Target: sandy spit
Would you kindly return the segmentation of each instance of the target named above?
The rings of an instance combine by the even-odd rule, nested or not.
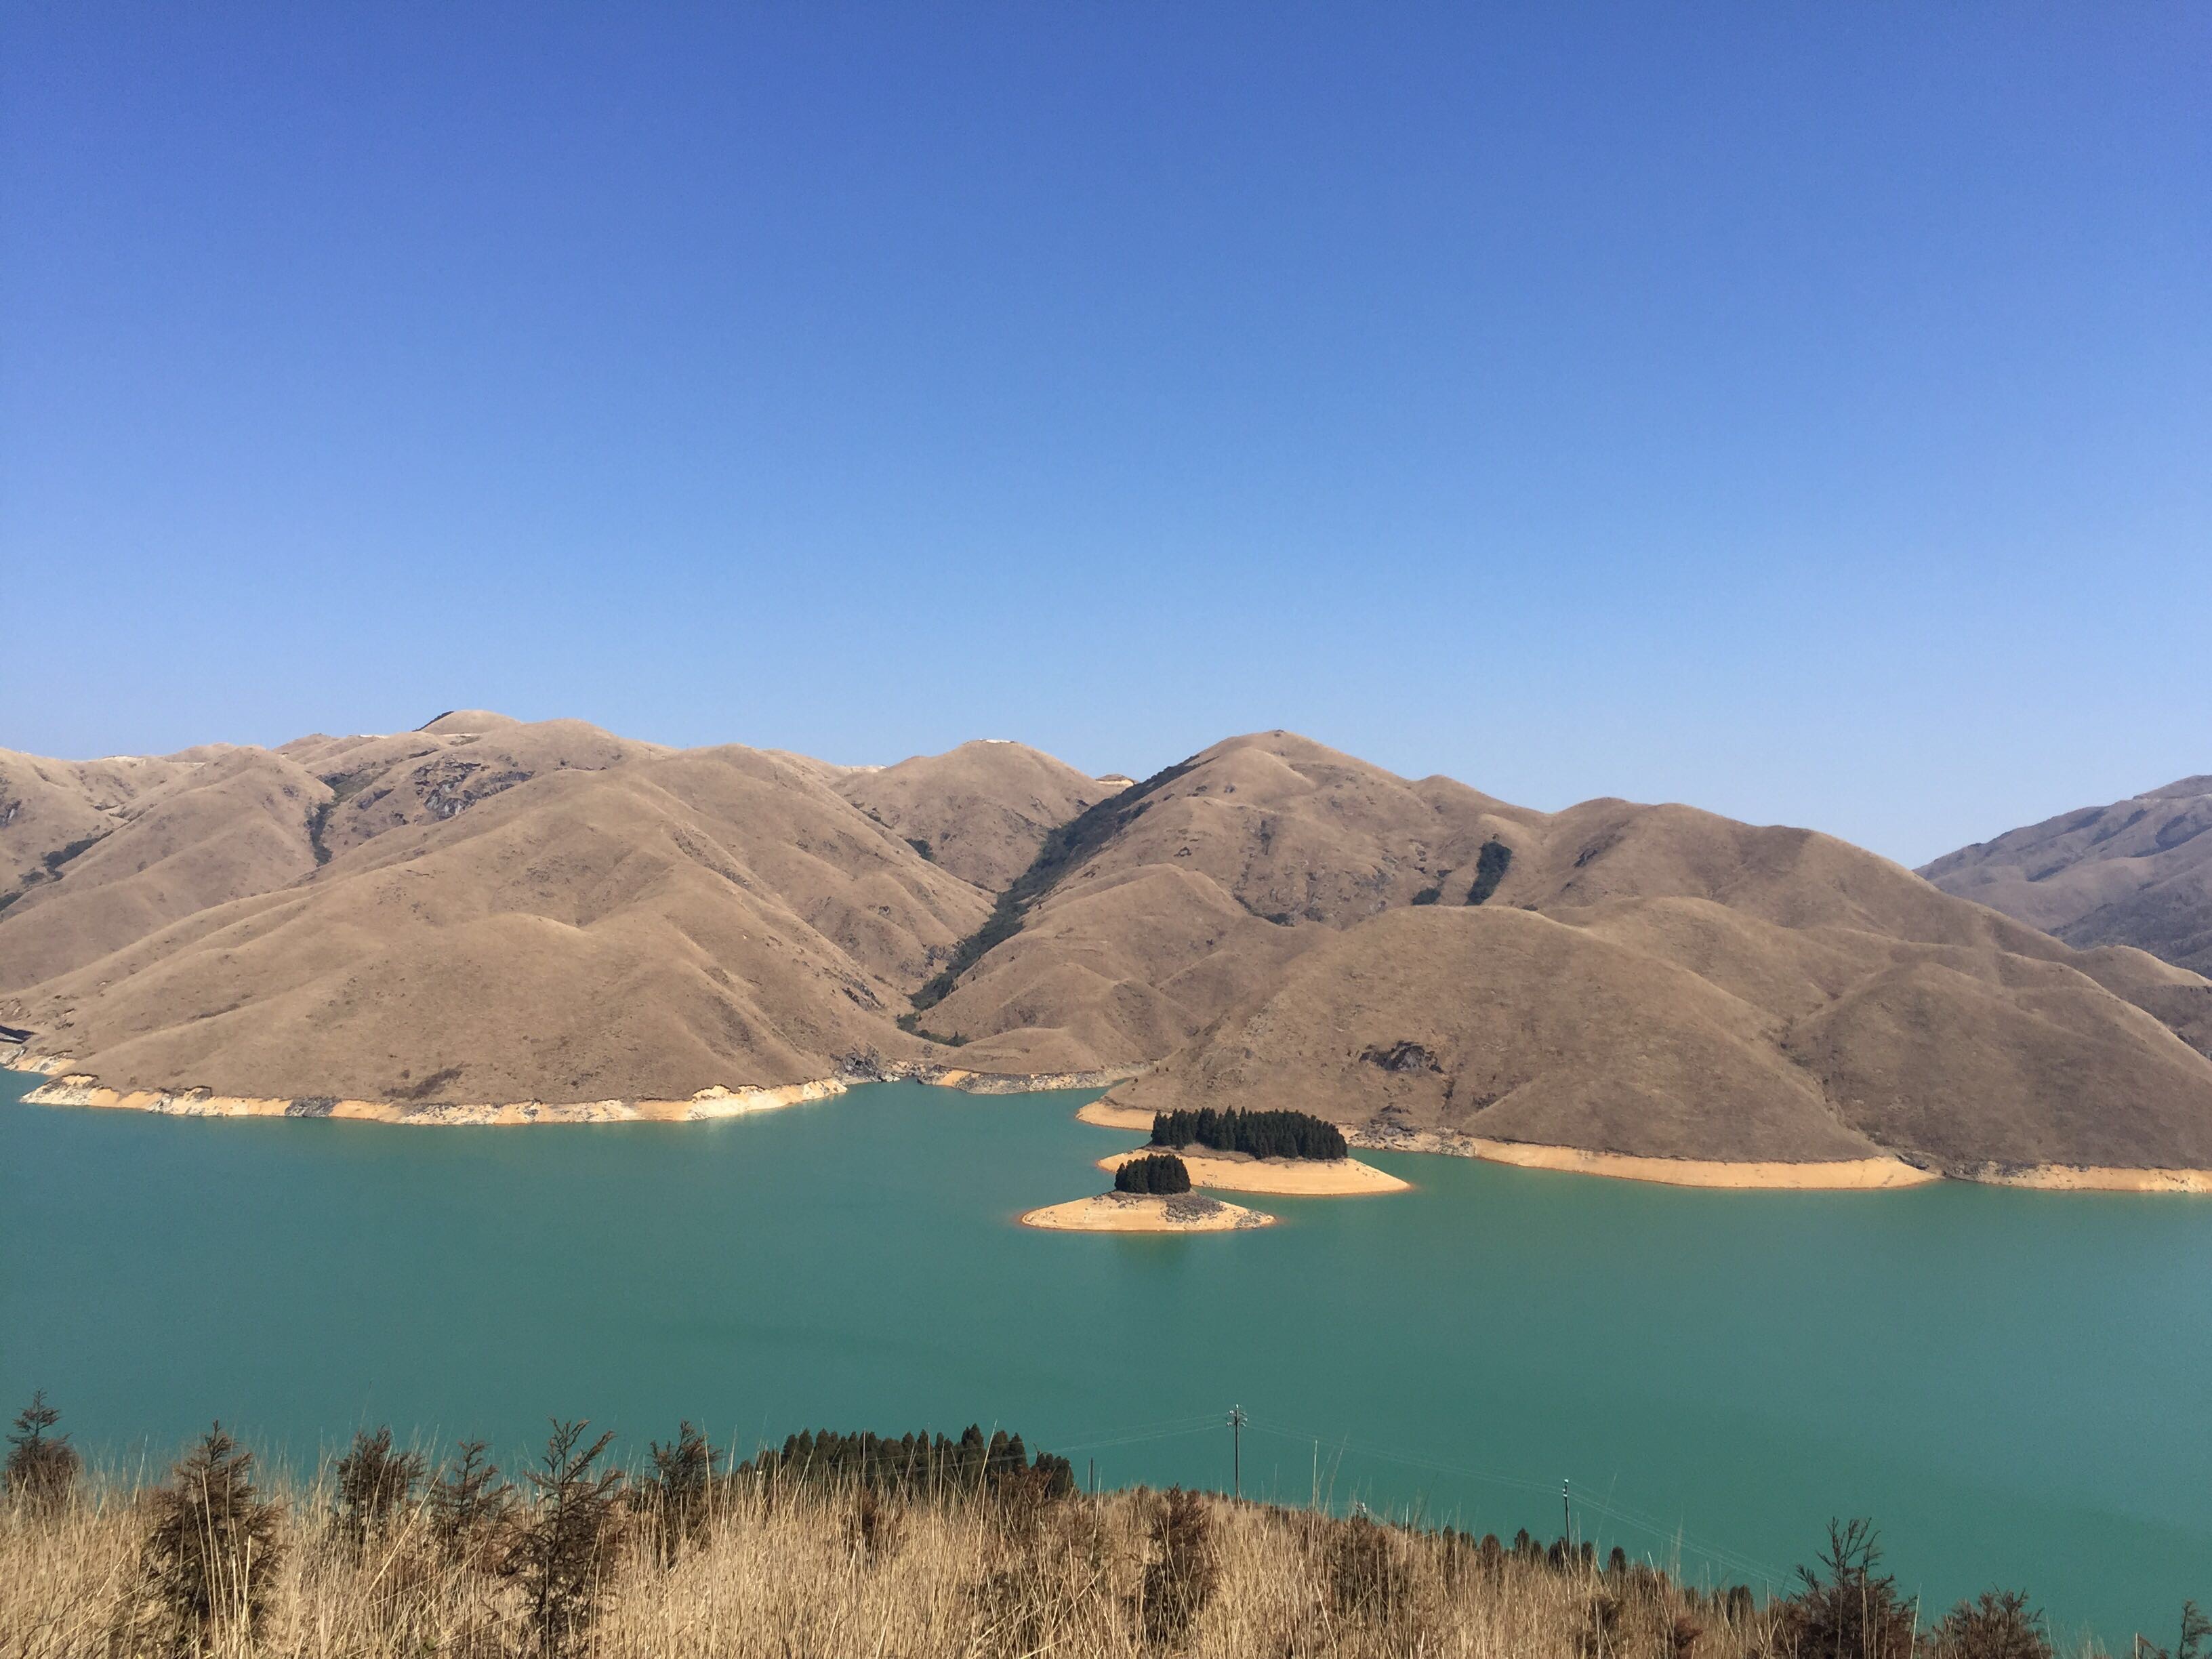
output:
[[[1197,1195],[1158,1196],[1111,1192],[1029,1211],[1019,1218],[1023,1225],[1046,1231],[1134,1232],[1189,1232],[1236,1231],[1273,1224],[1274,1216]]]
[[[1617,1154],[1561,1146],[1499,1140],[1450,1133],[1362,1130],[1347,1134],[1353,1144],[1379,1150],[1433,1152],[1484,1159],[1519,1167],[1692,1187],[1747,1189],[1869,1190],[1920,1185],[1946,1178],[1940,1173],[1890,1157],[1809,1162],[1698,1160]]]
[[[1154,1114],[1148,1110],[1118,1105],[1103,1098],[1086,1103],[1077,1111],[1078,1121],[1099,1127],[1149,1133],[1153,1127]]]
[[[1242,1156],[1212,1154],[1185,1149],[1171,1149],[1187,1167],[1194,1186],[1210,1189],[1281,1195],[1371,1195],[1410,1189],[1410,1183],[1374,1167],[1352,1159],[1331,1160],[1258,1159]],[[1160,1150],[1146,1146],[1098,1159],[1097,1167],[1111,1173],[1125,1162]]]

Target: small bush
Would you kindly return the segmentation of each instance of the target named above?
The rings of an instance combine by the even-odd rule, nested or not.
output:
[[[51,1435],[60,1413],[46,1402],[43,1390],[39,1390],[15,1420],[15,1431],[6,1438],[9,1449],[0,1480],[9,1498],[33,1512],[49,1516],[66,1505],[82,1471],[82,1459],[65,1435]]]
[[[1775,1645],[1809,1659],[1913,1659],[1917,1623],[1914,1607],[1898,1596],[1893,1577],[1876,1573],[1881,1559],[1877,1534],[1869,1521],[1832,1521],[1828,1547],[1820,1558],[1826,1572],[1799,1567],[1800,1589],[1778,1607]]]
[[[709,1519],[714,1479],[720,1454],[689,1420],[684,1420],[673,1443],[665,1447],[658,1442],[649,1443],[653,1473],[635,1494],[640,1509],[646,1514],[657,1554],[664,1565],[674,1565],[684,1547],[702,1534]]]
[[[349,1453],[337,1463],[337,1531],[353,1554],[359,1557],[415,1500],[425,1471],[425,1459],[418,1453],[394,1453],[390,1427],[380,1427],[374,1433],[357,1432]]]
[[[499,1468],[487,1460],[484,1441],[459,1442],[456,1460],[439,1473],[429,1486],[427,1508],[431,1534],[449,1558],[483,1568],[499,1565],[499,1547],[514,1510],[514,1489],[500,1477]]]
[[[252,1455],[237,1445],[217,1422],[174,1471],[171,1485],[155,1491],[151,1505],[153,1525],[142,1550],[142,1577],[158,1641],[175,1651],[193,1652],[219,1627],[251,1639],[266,1623],[270,1594],[283,1552],[279,1506],[262,1500],[251,1478]]]
[[[896,1551],[901,1531],[899,1515],[872,1486],[860,1486],[854,1490],[852,1507],[846,1519],[846,1538],[855,1560],[864,1565],[874,1564]]]
[[[1339,1616],[1348,1620],[1388,1625],[1397,1621],[1410,1601],[1411,1578],[1389,1531],[1363,1515],[1336,1529],[1327,1551],[1327,1577],[1330,1604]]]
[[[1174,1195],[1192,1191],[1192,1182],[1187,1167],[1180,1158],[1164,1154],[1148,1154],[1127,1159],[1115,1170],[1115,1191],[1129,1194]]]
[[[1147,1644],[1168,1649],[1179,1643],[1212,1597],[1218,1584],[1219,1571],[1207,1508],[1200,1495],[1177,1487],[1164,1494],[1150,1527],[1150,1549],[1141,1579],[1139,1620]]]
[[[569,1653],[600,1611],[608,1586],[616,1526],[624,1478],[619,1469],[594,1473],[594,1467],[614,1437],[609,1431],[580,1449],[586,1422],[556,1420],[538,1469],[525,1472],[533,1491],[533,1503],[516,1525],[514,1541],[505,1566],[525,1589],[532,1650],[547,1657]]]
[[[1974,1601],[1960,1601],[1936,1626],[1929,1644],[1937,1659],[2051,1659],[2053,1650],[2045,1630],[2042,1613],[2027,1607],[2026,1595],[2021,1592],[1986,1590]]]

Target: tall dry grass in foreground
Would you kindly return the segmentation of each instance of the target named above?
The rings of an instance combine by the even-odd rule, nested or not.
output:
[[[1170,1653],[1276,1659],[1398,1654],[1727,1659],[1764,1650],[1771,1621],[1748,1609],[1694,1601],[1650,1572],[1609,1576],[1578,1561],[1555,1570],[1540,1556],[1482,1555],[1433,1536],[1207,1497],[1129,1492],[1009,1506],[982,1497],[882,1498],[869,1490],[723,1483],[671,1562],[650,1527],[626,1524],[597,1571],[603,1596],[595,1616],[550,1642],[534,1621],[529,1584],[437,1543],[428,1507],[418,1505],[359,1550],[335,1522],[328,1486],[283,1497],[258,1633],[249,1633],[236,1586],[201,1630],[179,1628],[144,1571],[145,1544],[163,1517],[148,1494],[104,1487],[48,1515],[12,1507],[0,1523],[0,1650],[12,1659],[182,1653],[392,1659],[565,1650],[620,1659],[814,1656],[1133,1656]],[[1164,1537],[1170,1503],[1202,1519]]]
[[[1925,1629],[1886,1576],[1864,1523],[1838,1524],[1823,1562],[1789,1597],[1759,1603],[1746,1590],[1704,1594],[1648,1565],[1520,1536],[1512,1544],[1177,1491],[1079,1494],[1062,1459],[1028,1459],[1018,1439],[799,1437],[732,1472],[690,1426],[636,1472],[612,1471],[580,1424],[558,1424],[540,1462],[511,1487],[471,1444],[439,1470],[378,1431],[302,1487],[263,1490],[247,1455],[216,1427],[159,1484],[88,1481],[37,1401],[17,1425],[0,1513],[0,1659],[729,1659],[859,1656],[998,1659],[1185,1655],[1238,1659],[1352,1659],[1384,1655],[1581,1659],[2051,1659],[2040,1620],[2020,1597],[1991,1593]],[[2190,1608],[2178,1659],[2212,1632]]]

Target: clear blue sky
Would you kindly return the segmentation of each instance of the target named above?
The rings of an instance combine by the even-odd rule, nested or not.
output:
[[[9,5],[0,11],[0,568],[12,623],[0,649],[0,745],[70,756],[411,726],[453,704],[564,715],[677,744],[731,740],[875,762],[991,734],[1139,775],[1232,732],[1285,725],[1413,775],[1439,770],[1530,805],[1614,793],[1827,829],[1911,862],[2020,822],[2212,768],[2212,9],[2200,4],[1478,7],[1095,4],[647,8]]]

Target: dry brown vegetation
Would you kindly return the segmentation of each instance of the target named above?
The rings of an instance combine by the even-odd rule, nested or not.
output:
[[[1057,1460],[1006,1461],[956,1484],[867,1481],[766,1459],[730,1473],[689,1427],[635,1473],[611,1468],[580,1424],[559,1424],[521,1495],[485,1464],[477,1443],[437,1474],[380,1431],[301,1487],[260,1490],[251,1458],[216,1428],[160,1484],[23,1485],[15,1458],[0,1516],[0,1654],[6,1659],[244,1659],[247,1656],[678,1659],[684,1656],[895,1655],[1028,1659],[1034,1656],[1552,1656],[1567,1659],[2052,1659],[2040,1619],[2020,1596],[1992,1592],[1917,1632],[1917,1608],[1899,1600],[1864,1523],[1841,1523],[1794,1595],[1762,1603],[1744,1589],[1695,1589],[1648,1565],[1520,1535],[1512,1543],[1176,1491],[1081,1495]],[[2181,1659],[2191,1659],[2203,1628],[2185,1620]]]
[[[442,1542],[428,1504],[412,1505],[359,1550],[342,1524],[328,1484],[289,1495],[278,1507],[282,1540],[250,1600],[234,1580],[211,1618],[178,1620],[145,1565],[148,1540],[167,1514],[159,1494],[107,1488],[45,1516],[12,1510],[0,1522],[0,1644],[9,1659],[83,1655],[482,1656],[564,1651],[607,1656],[962,1655],[1703,1655],[1713,1659],[1759,1651],[1771,1622],[1765,1612],[1691,1595],[1649,1571],[1609,1575],[1579,1557],[1556,1566],[1540,1553],[1484,1553],[1462,1540],[1191,1494],[1121,1493],[1021,1506],[959,1495],[925,1501],[851,1486],[829,1490],[742,1482],[718,1485],[689,1539],[672,1553],[639,1510],[625,1508],[593,1565],[594,1616],[540,1622],[538,1580]]]
[[[977,744],[872,772],[733,745],[672,752],[570,720],[525,724],[464,711],[411,733],[83,763],[0,755],[0,1022],[29,1031],[32,1053],[111,1086],[247,1096],[320,1112],[345,1099],[440,1106],[685,1100],[704,1088],[782,1085],[929,1064],[1025,1077],[1144,1070],[1115,1099],[1146,1110],[1299,1108],[1378,1144],[1469,1150],[1486,1139],[1700,1161],[1845,1162],[1892,1156],[1969,1177],[2043,1165],[2212,1170],[2212,981],[2130,948],[2076,950],[1827,836],[1607,799],[1539,813],[1442,778],[1407,780],[1286,732],[1229,738],[1112,796],[1076,770],[1014,744]],[[2179,803],[2168,851],[2212,846]]]
[[[1979,902],[2082,948],[2115,945],[2137,947],[2201,974],[2212,970],[2212,776],[2200,774],[2105,806],[2073,811],[1948,854],[1923,867],[1919,873],[1944,890]]]

